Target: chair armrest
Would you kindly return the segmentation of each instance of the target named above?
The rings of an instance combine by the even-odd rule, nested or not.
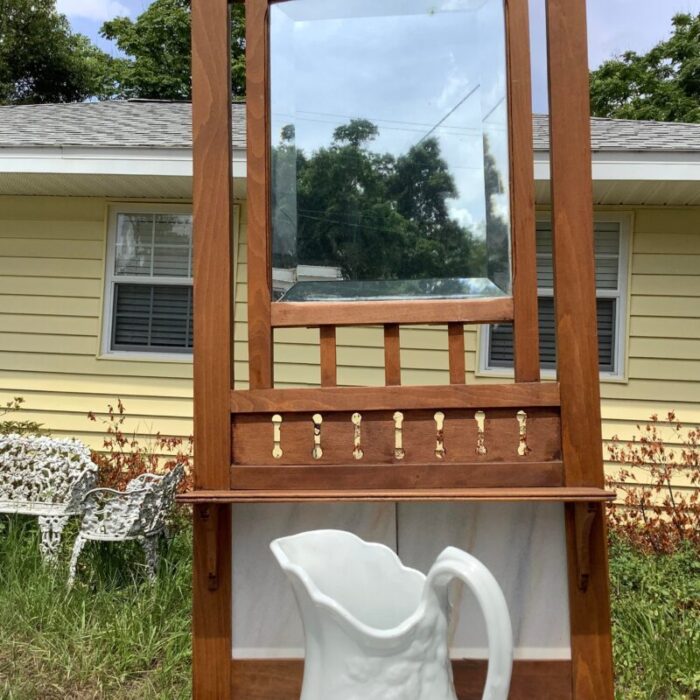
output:
[[[160,482],[163,478],[163,475],[147,472],[131,479],[126,486],[125,490],[129,492],[138,488],[141,488],[151,484]]]
[[[89,533],[119,537],[135,532],[138,528],[143,501],[149,489],[145,488],[126,492],[104,487],[90,490],[83,499],[83,518],[81,529],[84,533]]]

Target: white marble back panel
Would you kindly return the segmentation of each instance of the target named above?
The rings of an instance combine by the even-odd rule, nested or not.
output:
[[[233,657],[238,658],[257,658],[274,657],[291,658],[303,656],[303,630],[290,585],[270,551],[269,544],[275,538],[315,529],[330,528],[347,530],[366,540],[383,543],[396,549],[396,508],[394,503],[331,503],[325,504],[255,504],[235,505],[233,511]]]
[[[489,568],[503,589],[511,617],[517,658],[542,659],[570,659],[567,569],[563,504],[531,503],[404,503],[398,505],[398,550],[404,564],[426,572],[443,548],[450,545],[461,548],[477,557]],[[452,640],[452,657],[486,658],[486,634],[481,615],[473,597],[460,586],[453,589]]]

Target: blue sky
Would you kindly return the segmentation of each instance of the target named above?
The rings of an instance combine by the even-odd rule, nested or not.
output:
[[[589,45],[590,65],[594,67],[611,55],[630,49],[643,53],[669,33],[671,17],[678,12],[700,12],[700,0],[588,0],[589,21]],[[101,22],[119,15],[126,15],[134,18],[150,4],[149,0],[57,0],[58,9],[69,17],[74,30],[87,34],[107,52],[116,53],[112,44],[101,39],[98,33]],[[542,40],[544,28],[544,0],[530,0],[532,16],[533,49],[534,105],[536,111],[546,111],[546,78]]]

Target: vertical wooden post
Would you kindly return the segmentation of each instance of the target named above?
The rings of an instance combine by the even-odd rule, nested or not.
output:
[[[531,382],[540,381],[540,371],[536,257],[536,241],[532,111],[529,30],[529,10],[527,0],[507,0],[505,8],[507,45],[509,125],[509,144],[511,171],[510,177],[513,274],[514,326],[514,371],[516,381]]]
[[[320,342],[320,359],[321,381],[321,386],[337,386],[337,362],[336,339],[336,330],[335,326],[322,326],[319,328]]]
[[[561,390],[562,447],[567,486],[604,486],[602,451],[595,285],[586,17],[585,0],[547,0],[547,21],[550,121],[550,147],[558,378]],[[566,519],[569,562],[569,590],[573,670],[573,697],[577,700],[602,700],[613,697],[613,679],[606,538],[603,506],[598,506],[590,541],[590,577],[585,591],[579,584],[576,560],[576,516],[573,506],[567,506]]]
[[[448,355],[450,384],[464,384],[466,378],[464,326],[462,323],[448,323]]]
[[[227,0],[192,0],[193,144],[194,308],[194,433],[196,449],[195,489],[228,489],[231,454],[230,390],[232,386],[231,322],[232,276],[232,157],[231,134],[230,33],[229,10]],[[225,505],[195,506],[193,530],[193,694],[195,698],[229,698],[231,685],[231,526],[230,507]]]
[[[385,324],[384,329],[385,380],[386,386],[401,385],[400,341],[400,328],[399,324]]]
[[[270,166],[269,147],[270,139],[268,43],[268,0],[246,0],[246,104],[247,126],[248,268],[248,341],[250,389],[271,388],[273,381],[273,340],[271,324],[271,262],[268,231],[270,224]]]

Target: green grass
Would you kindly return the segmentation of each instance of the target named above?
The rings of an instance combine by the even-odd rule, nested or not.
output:
[[[614,541],[611,550],[611,585],[614,655],[616,674],[617,697],[626,700],[657,700],[700,699],[700,557],[690,545],[671,555],[645,555],[618,541]]]
[[[61,562],[55,570],[43,565],[39,556],[36,519],[0,516],[0,698],[4,700],[109,698],[113,699],[190,698],[190,533],[185,529],[165,547],[157,580],[153,585],[145,579],[142,553],[136,543],[88,543],[82,556],[78,582],[71,592],[66,589],[67,561],[75,532],[66,532]]]
[[[142,553],[136,544],[89,543],[84,553],[77,583],[72,592],[65,589],[67,562],[75,531],[66,532],[61,562],[56,569],[43,566],[38,553],[38,535],[35,519],[0,516],[0,700],[117,699],[190,698],[190,531],[186,525],[164,549],[157,581],[152,584],[145,580]],[[700,700],[700,560],[690,547],[672,556],[646,556],[619,542],[613,542],[611,566],[617,697],[626,700]]]

